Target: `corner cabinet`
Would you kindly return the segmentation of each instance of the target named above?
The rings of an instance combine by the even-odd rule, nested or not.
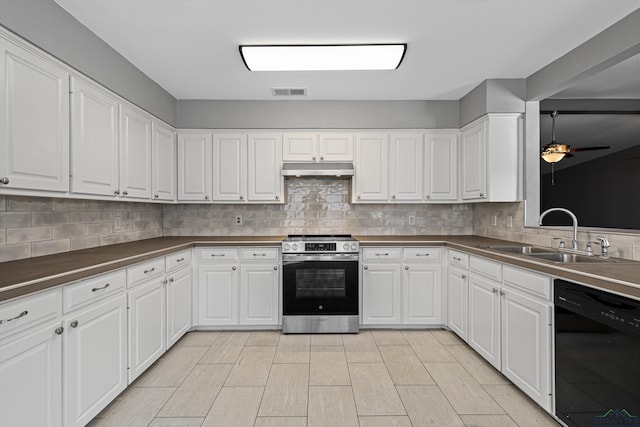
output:
[[[522,197],[522,162],[521,158],[522,146],[522,124],[521,114],[517,113],[489,114],[462,128],[461,141],[461,166],[460,170],[461,182],[461,197],[463,201],[482,201],[505,202],[519,201]]]
[[[44,54],[40,55],[33,50],[24,49],[0,37],[0,190],[33,190],[57,192],[68,192],[69,186],[69,74],[63,67],[58,66]]]

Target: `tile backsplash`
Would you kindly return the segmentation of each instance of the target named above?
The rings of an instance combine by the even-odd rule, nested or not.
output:
[[[118,202],[34,197],[0,196],[0,262],[93,247],[162,236],[162,206],[148,203]]]
[[[473,206],[458,204],[427,205],[409,204],[351,204],[351,180],[332,178],[287,178],[285,182],[286,204],[282,205],[201,205],[165,205],[163,212],[163,228],[165,236],[190,235],[276,235],[301,234],[410,235],[421,234],[438,235],[445,234],[456,235],[473,234]],[[244,225],[235,225],[236,215],[242,215]],[[415,224],[409,224],[409,216],[415,216]]]

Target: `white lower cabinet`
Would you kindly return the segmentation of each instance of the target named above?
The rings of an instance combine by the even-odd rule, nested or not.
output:
[[[468,337],[468,343],[474,349],[497,369],[501,369],[500,352],[500,332],[501,325],[500,318],[500,295],[501,283],[483,277],[471,272],[469,276],[469,303],[468,318],[469,322]]]
[[[198,291],[196,297],[198,312],[196,317],[198,326],[270,325],[281,325],[280,307],[281,291],[281,275],[279,267],[279,249],[275,248],[204,248],[198,250]]]
[[[362,281],[362,324],[375,325],[393,324],[428,325],[442,325],[442,285],[440,256],[441,248],[367,248],[363,250]]]
[[[192,275],[190,269],[186,268],[168,276],[166,287],[167,313],[167,349],[177,342],[191,328],[192,322]]]
[[[60,325],[61,303],[60,289],[25,297],[0,305],[0,333],[0,410],[0,425],[7,426],[29,427],[34,426],[57,427],[62,425],[62,365],[61,361],[62,349],[62,330]]]

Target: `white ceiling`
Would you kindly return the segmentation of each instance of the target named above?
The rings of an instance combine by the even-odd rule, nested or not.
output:
[[[54,0],[177,99],[273,99],[271,87],[303,87],[309,89],[306,99],[407,100],[457,100],[486,78],[525,78],[624,17],[640,6],[639,0],[409,0],[269,0]],[[248,72],[244,66],[238,51],[239,44],[393,43],[405,42],[409,45],[404,60],[397,71],[298,72]]]

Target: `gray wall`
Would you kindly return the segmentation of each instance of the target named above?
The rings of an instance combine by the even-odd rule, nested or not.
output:
[[[389,129],[398,128],[459,128],[459,114],[458,101],[292,101],[186,100],[179,100],[178,105],[178,128],[344,128]]]
[[[459,125],[461,127],[488,113],[524,112],[524,100],[526,92],[525,83],[525,79],[490,79],[484,81],[462,98],[460,100],[460,120]]]
[[[640,53],[640,8],[558,59],[526,78],[527,100],[538,101],[543,99],[571,86],[573,82],[599,72]]]
[[[0,0],[0,24],[107,87],[121,96],[172,125],[176,126],[176,99],[138,69],[59,6],[52,0]]]

